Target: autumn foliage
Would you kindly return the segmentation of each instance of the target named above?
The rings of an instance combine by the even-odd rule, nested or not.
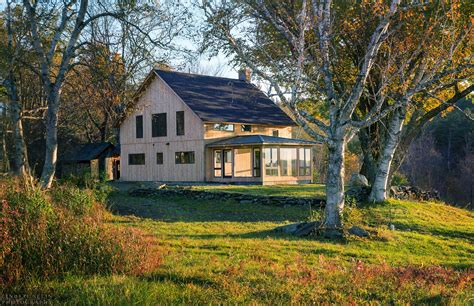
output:
[[[21,187],[16,182],[2,182],[1,190],[6,191],[0,194],[2,198],[0,213],[0,288],[19,288],[26,280],[39,279],[43,281],[64,276],[68,274],[81,275],[105,275],[115,273],[138,275],[154,269],[160,264],[161,257],[151,253],[154,241],[148,238],[139,230],[115,226],[107,223],[108,214],[104,207],[93,198],[93,193],[87,190],[76,190],[68,193],[63,189],[72,187],[58,186],[47,193],[41,190]],[[82,204],[89,209],[77,207]],[[72,206],[64,201],[77,204]]]

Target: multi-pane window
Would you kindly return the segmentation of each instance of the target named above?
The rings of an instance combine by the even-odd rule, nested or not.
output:
[[[157,152],[156,157],[156,163],[159,164],[163,164],[163,153],[161,152]]]
[[[276,148],[265,148],[264,150],[265,168],[265,172],[267,176],[278,176],[278,149]]]
[[[272,135],[275,137],[279,137],[279,130],[273,130]]]
[[[253,151],[253,176],[256,177],[260,177],[261,175],[261,153],[260,148],[255,148]]]
[[[187,152],[176,152],[175,155],[175,163],[178,164],[194,164],[195,160],[195,156],[194,151],[189,151]]]
[[[163,137],[167,136],[167,122],[166,113],[161,113],[157,114],[153,114],[152,117],[152,137]]]
[[[143,138],[143,115],[139,115],[135,117],[136,119],[136,138]]]
[[[139,153],[135,154],[129,154],[128,157],[128,164],[131,165],[145,165],[145,154],[143,153]]]
[[[222,155],[222,151],[220,150],[214,150],[214,176],[217,177],[221,177],[222,175],[222,161],[221,159]]]
[[[309,148],[300,148],[299,151],[299,175],[302,176],[309,176],[311,172],[311,149]]]
[[[244,132],[251,132],[252,130],[252,126],[250,125],[242,124],[241,127],[241,131]]]
[[[185,134],[185,126],[184,115],[184,111],[177,111],[176,114],[176,134],[177,136],[181,136]]]
[[[215,125],[214,123],[213,129],[219,131],[226,131],[233,132],[234,130],[234,124],[216,123]]]
[[[280,156],[281,176],[297,176],[297,149],[295,148],[280,148]]]

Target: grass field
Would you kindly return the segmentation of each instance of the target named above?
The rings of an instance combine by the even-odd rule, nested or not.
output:
[[[276,303],[280,304],[322,302],[341,303],[377,301],[384,303],[466,303],[473,298],[474,213],[441,204],[394,201],[381,205],[350,210],[348,221],[366,227],[372,234],[370,238],[364,239],[350,236],[344,241],[331,241],[314,238],[297,238],[275,233],[272,229],[285,223],[309,219],[309,209],[304,207],[276,207],[253,204],[240,204],[236,202],[196,201],[178,197],[156,198],[135,198],[123,193],[115,193],[109,198],[116,215],[110,215],[110,223],[115,226],[137,227],[158,238],[156,253],[162,260],[161,266],[153,273],[136,277],[116,275],[90,278],[75,276],[48,283],[39,282],[30,286],[32,292],[47,293],[69,303],[108,304],[155,304]],[[265,194],[270,194],[268,187],[230,186],[219,190]],[[321,186],[294,186],[291,193],[306,196],[322,187]],[[386,227],[392,222],[398,230],[392,231]],[[271,193],[281,190],[272,186]]]
[[[226,192],[240,193],[256,195],[281,196],[311,197],[323,198],[325,195],[325,185],[319,184],[307,184],[303,185],[270,185],[266,186],[256,185],[215,185],[197,186],[193,186],[192,189],[199,190]]]

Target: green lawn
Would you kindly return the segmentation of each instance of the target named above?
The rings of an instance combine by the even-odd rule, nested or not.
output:
[[[193,186],[192,189],[199,190],[214,191],[225,192],[242,193],[255,195],[278,196],[312,197],[323,198],[325,195],[325,185],[319,184],[305,184],[303,185],[270,185],[266,186],[256,185],[213,185],[197,186]]]
[[[281,207],[202,200],[198,201],[177,197],[157,198],[135,198],[123,193],[115,193],[109,198],[116,215],[110,216],[110,222],[115,225],[137,227],[158,238],[156,256],[162,257],[163,263],[154,273],[143,276],[70,277],[62,281],[39,283],[30,289],[53,294],[70,303],[107,304],[170,304],[249,303],[276,304],[325,302],[340,303],[378,301],[382,303],[450,303],[463,304],[473,297],[472,270],[474,254],[474,213],[437,203],[418,203],[395,201],[382,205],[351,210],[347,219],[372,231],[372,237],[367,239],[351,237],[343,241],[331,241],[314,238],[297,238],[271,232],[274,227],[290,222],[306,220],[310,214],[307,207]],[[295,186],[273,187],[239,186],[213,187],[213,189],[260,194],[272,194],[288,190],[301,196],[308,196],[323,189],[317,185],[306,185],[301,191]],[[394,223],[398,230],[390,231],[387,227],[388,223]]]

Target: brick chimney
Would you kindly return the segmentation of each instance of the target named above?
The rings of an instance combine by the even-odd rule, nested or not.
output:
[[[244,68],[246,69],[240,69],[238,72],[238,79],[244,81],[250,82],[251,76],[251,72],[249,68]]]

